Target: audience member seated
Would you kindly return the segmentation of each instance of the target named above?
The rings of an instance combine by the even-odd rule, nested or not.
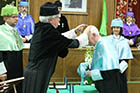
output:
[[[135,23],[134,13],[130,11],[129,10],[126,14],[125,24],[124,22],[123,27],[123,33],[122,33],[124,36],[125,37],[131,41],[130,45],[134,47],[135,47],[138,42],[139,42],[138,38],[140,35],[140,30],[136,24]]]

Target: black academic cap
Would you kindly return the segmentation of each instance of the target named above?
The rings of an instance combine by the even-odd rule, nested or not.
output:
[[[62,3],[59,1],[55,1],[55,5],[57,5],[57,7],[62,7]]]
[[[54,3],[48,2],[47,2],[41,6],[40,9],[40,16],[50,16],[59,14],[58,8],[57,7]]]

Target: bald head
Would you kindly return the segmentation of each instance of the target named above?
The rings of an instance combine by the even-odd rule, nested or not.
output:
[[[90,34],[88,35],[92,35],[94,33],[97,35],[99,35],[99,31],[98,30],[95,26],[91,25],[89,26],[90,30]]]
[[[89,37],[89,41],[91,45],[95,46],[97,41],[100,39],[100,35],[98,30],[95,26],[91,25],[92,26],[88,26],[90,30],[89,36],[87,37]]]

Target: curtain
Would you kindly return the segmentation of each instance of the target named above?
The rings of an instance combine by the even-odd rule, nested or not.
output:
[[[127,10],[128,4],[128,0],[116,0],[116,18],[118,18],[118,17],[122,19],[123,21],[125,18],[125,17]]]
[[[136,20],[136,23],[140,29],[140,0],[129,0],[129,5],[127,6],[131,7],[133,12],[134,12],[134,16]]]

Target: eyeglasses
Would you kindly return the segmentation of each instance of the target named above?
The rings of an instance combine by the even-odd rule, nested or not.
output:
[[[11,18],[18,18],[18,16],[8,16]]]

